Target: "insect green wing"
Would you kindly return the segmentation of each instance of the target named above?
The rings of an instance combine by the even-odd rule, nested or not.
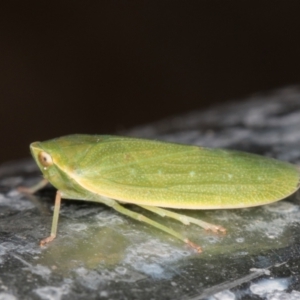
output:
[[[299,186],[299,172],[296,167],[288,163],[252,154],[236,151],[204,148],[193,146],[124,137],[106,136],[83,136],[88,140],[74,136],[70,136],[74,138],[66,142],[66,138],[55,140],[56,151],[48,150],[59,169],[64,170],[66,174],[85,190],[124,202],[152,206],[188,209],[220,209],[256,206],[280,200],[296,191]]]

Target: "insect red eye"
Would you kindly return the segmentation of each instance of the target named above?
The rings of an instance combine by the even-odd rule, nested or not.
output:
[[[47,153],[42,151],[42,152],[39,153],[38,158],[40,163],[45,167],[51,166],[53,164],[52,157]]]

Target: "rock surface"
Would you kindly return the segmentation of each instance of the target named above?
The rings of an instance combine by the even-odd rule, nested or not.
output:
[[[188,236],[202,245],[204,252],[199,254],[175,239],[144,224],[131,220],[100,204],[74,201],[63,201],[57,239],[45,248],[38,247],[39,240],[48,235],[51,227],[52,207],[56,190],[49,186],[30,198],[16,191],[19,185],[31,186],[40,180],[40,174],[33,161],[29,159],[0,166],[0,299],[183,299],[248,299],[252,296],[263,297],[293,297],[300,300],[299,275],[300,210],[297,194],[277,203],[261,207],[236,210],[187,212],[186,214],[225,226],[229,233],[225,236],[211,234],[193,225],[187,227],[172,220],[162,219],[136,208],[132,208]],[[216,107],[204,111],[191,113],[130,130],[121,134],[206,146],[235,149],[269,156],[299,164],[300,160],[300,89],[293,87],[262,95],[255,95],[241,103],[233,102],[229,105]]]

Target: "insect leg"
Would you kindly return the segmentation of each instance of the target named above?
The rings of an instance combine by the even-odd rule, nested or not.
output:
[[[54,208],[53,215],[51,231],[50,236],[40,241],[40,246],[43,246],[48,243],[52,241],[56,236],[57,232],[57,228],[59,216],[60,207],[61,203],[61,195],[60,191],[57,191],[56,195]]]
[[[208,223],[204,221],[184,215],[167,210],[157,207],[141,205],[138,205],[141,207],[152,212],[164,217],[166,216],[177,220],[181,222],[186,225],[188,225],[191,223],[195,224],[205,229],[206,230],[210,230],[214,232],[217,232],[226,233],[226,229],[224,227]]]
[[[47,179],[43,179],[35,185],[31,187],[18,187],[17,191],[18,190],[20,192],[28,194],[33,194],[47,185],[48,181]]]
[[[114,203],[111,202],[111,205],[109,205],[117,211],[136,220],[146,223],[155,227],[183,241],[188,244],[192,247],[198,252],[201,253],[202,251],[201,247],[193,243],[179,233],[167,227],[148,218],[141,214],[132,211],[125,208],[116,201],[113,201]]]

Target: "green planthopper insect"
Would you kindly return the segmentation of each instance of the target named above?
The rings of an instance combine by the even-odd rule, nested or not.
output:
[[[209,230],[225,232],[223,227],[207,223],[200,220],[170,211],[163,208],[200,210],[209,209],[218,209],[241,208],[263,205],[283,199],[296,191],[299,187],[300,173],[296,166],[285,162],[253,154],[229,150],[202,148],[202,147],[135,138],[104,135],[70,135],[43,142],[35,142],[30,145],[31,152],[45,179],[42,183],[30,190],[34,192],[49,182],[57,189],[51,233],[49,237],[41,241],[42,246],[56,238],[57,227],[61,198],[91,201],[106,204],[122,214],[151,225],[172,235],[188,244],[201,253],[201,248],[179,233],[138,213],[125,208],[123,204],[134,204],[159,215],[176,219],[187,225],[193,223]]]

